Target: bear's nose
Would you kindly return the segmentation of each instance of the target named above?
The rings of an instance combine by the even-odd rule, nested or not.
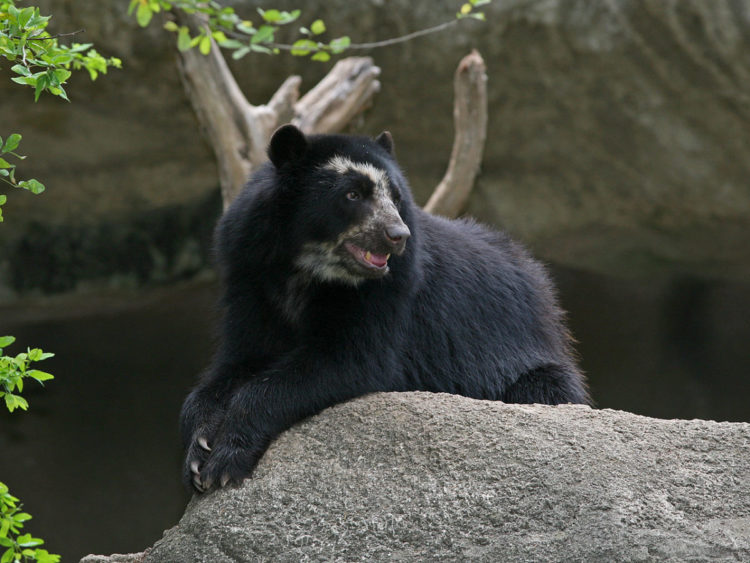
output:
[[[405,245],[406,241],[410,236],[410,229],[403,223],[399,223],[395,224],[392,224],[385,227],[384,231],[386,239],[390,245],[394,247],[398,252],[402,251]]]

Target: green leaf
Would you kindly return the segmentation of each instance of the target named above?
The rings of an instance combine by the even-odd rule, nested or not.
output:
[[[54,72],[55,77],[58,81],[58,85],[64,83],[71,76],[72,72],[66,69],[56,69]]]
[[[38,370],[30,370],[25,374],[39,382],[42,382],[54,379],[54,376],[46,372]]]
[[[32,537],[31,534],[26,534],[19,536],[16,540],[20,547],[32,547],[41,545],[45,542],[41,539]]]
[[[344,36],[339,38],[334,39],[328,44],[333,54],[338,54],[346,50],[350,46],[351,42],[350,38],[348,36]]]
[[[326,27],[324,23],[320,18],[311,24],[310,29],[311,32],[316,35],[322,34],[326,31]]]
[[[34,549],[34,556],[36,559],[37,563],[59,563],[60,559],[60,555],[47,553],[49,552],[44,549]]]
[[[298,19],[301,13],[301,10],[297,9],[290,12],[285,12],[287,11],[282,12],[282,18],[278,23],[282,25],[290,23]]]
[[[6,392],[5,397],[6,406],[11,413],[17,408],[21,408],[23,410],[28,410],[28,403],[23,397],[7,393]]]
[[[175,22],[170,20],[170,21],[165,22],[164,27],[165,30],[169,31],[174,32],[178,30],[178,26]]]
[[[252,50],[248,47],[243,47],[238,49],[231,55],[233,59],[237,60],[243,57]]]
[[[264,43],[272,41],[274,36],[275,28],[269,25],[262,25],[252,37],[250,42],[253,44]]]
[[[227,38],[224,32],[220,31],[213,31],[211,35],[214,40],[218,43],[220,43],[227,40]]]
[[[42,91],[47,88],[48,84],[48,77],[45,75],[41,75],[37,80],[35,88],[35,102],[37,101]]]
[[[14,133],[9,136],[5,142],[2,148],[2,152],[5,153],[10,152],[16,149],[19,145],[22,138],[23,137],[19,134]]]
[[[18,513],[13,516],[13,519],[17,522],[25,522],[33,518],[32,517],[31,515],[27,513]]]
[[[12,165],[2,158],[0,158],[0,168],[12,168],[16,165]]]
[[[29,360],[34,361],[38,361],[42,354],[42,350],[38,348],[33,348],[35,349],[30,349],[28,352],[28,356]]]
[[[245,47],[245,44],[237,40],[233,39],[227,39],[219,43],[222,48],[229,49],[239,49]]]
[[[311,40],[307,39],[299,39],[292,45],[291,54],[297,56],[303,56],[307,55],[311,52],[317,51],[318,49],[317,43]]]
[[[258,8],[258,12],[265,21],[271,23],[279,22],[282,18],[281,12],[277,9],[265,10]]]
[[[0,337],[0,349],[4,348],[10,345],[14,342],[15,342],[15,337],[11,336],[2,336],[4,337]],[[2,196],[0,197],[4,197],[6,196]]]
[[[331,57],[329,53],[324,51],[319,51],[312,56],[311,59],[316,61],[325,62],[329,61]]]
[[[11,67],[11,70],[23,76],[27,76],[31,75],[31,71],[25,66],[20,64],[18,64]]]
[[[70,102],[66,92],[62,86],[58,86],[57,88],[50,88],[49,91],[55,95],[56,95],[60,97],[69,102]]]
[[[41,193],[46,189],[44,185],[40,182],[35,179],[28,180],[22,181],[18,183],[18,186],[28,190],[34,194],[37,195]]]
[[[9,563],[14,559],[15,551],[14,547],[9,547],[4,553],[2,557],[0,559],[0,563]]]
[[[18,24],[20,28],[26,28],[29,21],[32,17],[34,12],[34,7],[27,7],[20,11],[18,18]]]
[[[148,4],[141,3],[138,7],[136,14],[136,18],[138,23],[141,27],[146,27],[150,22],[153,16],[153,12],[151,8]]]
[[[11,80],[16,83],[28,85],[35,86],[37,82],[37,76],[21,76],[19,77],[12,77]]]
[[[179,30],[178,35],[178,43],[177,41],[178,50],[182,52],[189,50],[191,47],[191,38],[189,32],[189,30],[186,26],[182,26]]]
[[[242,21],[236,25],[236,29],[241,32],[245,34],[253,34],[255,31],[251,21]]]
[[[199,48],[200,52],[204,55],[209,55],[211,48],[211,41],[209,36],[203,36],[200,41]]]

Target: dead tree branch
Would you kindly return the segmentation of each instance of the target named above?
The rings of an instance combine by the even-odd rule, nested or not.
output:
[[[452,152],[448,168],[444,177],[433,193],[424,208],[428,212],[455,218],[464,208],[473,187],[476,176],[480,168],[486,138],[487,120],[487,111],[486,68],[483,60],[477,51],[473,51],[459,63],[454,80],[454,114],[455,136]]]
[[[381,86],[377,80],[380,70],[369,58],[349,58],[338,62],[327,76],[302,99],[298,101],[300,80],[296,75],[287,79],[267,104],[258,106],[251,105],[242,93],[216,44],[212,41],[211,53],[204,56],[194,49],[179,53],[179,68],[185,89],[216,156],[224,205],[225,209],[243,187],[252,171],[266,160],[265,150],[273,131],[280,125],[292,121],[308,133],[323,133],[340,131],[356,115],[372,104],[372,98]],[[194,28],[204,24],[196,17],[178,13],[179,22]]]
[[[300,77],[294,75],[285,81],[267,104],[258,106],[251,105],[242,93],[216,44],[212,42],[211,52],[204,56],[194,49],[179,53],[179,68],[185,89],[216,156],[223,201],[225,209],[242,188],[252,172],[266,160],[266,148],[272,133],[281,124],[292,122],[306,133],[331,133],[341,131],[353,118],[371,105],[373,97],[380,89],[378,78],[380,70],[368,57],[351,57],[339,61],[321,81],[299,100]],[[428,212],[455,217],[461,212],[472,188],[480,165],[486,136],[487,104],[485,64],[475,50],[461,61],[455,74],[455,99],[454,106],[455,140],[448,170],[425,207]],[[204,24],[195,16],[179,14],[180,23],[195,28]]]

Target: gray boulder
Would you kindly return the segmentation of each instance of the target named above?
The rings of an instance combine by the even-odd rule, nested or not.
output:
[[[166,531],[163,538],[143,553],[117,557],[88,556],[82,562],[320,561],[750,561],[750,424],[691,420],[659,420],[611,410],[595,410],[581,406],[510,405],[442,394],[396,393],[372,395],[333,407],[291,428],[274,443],[260,463],[253,478],[240,487],[193,498],[178,526]]]

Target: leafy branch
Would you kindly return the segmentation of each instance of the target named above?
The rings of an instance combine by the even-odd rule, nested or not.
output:
[[[25,522],[33,517],[29,514],[22,511],[22,504],[19,504],[19,499],[10,494],[8,487],[0,481],[0,548],[6,548],[0,559],[0,563],[5,563],[25,561],[30,559],[42,563],[57,563],[61,560],[59,555],[51,554],[46,550],[38,547],[44,543],[42,539],[33,537],[29,534],[20,534]]]
[[[19,145],[22,138],[21,134],[13,133],[4,142],[0,136],[0,180],[13,187],[25,189],[35,194],[41,193],[45,190],[45,186],[40,182],[34,179],[16,181],[15,175],[16,165],[9,162],[6,158],[14,157],[23,161],[26,157],[15,152]],[[7,200],[7,196],[0,194],[0,222],[3,222],[2,210],[2,206]]]
[[[0,563],[18,562],[32,560],[42,563],[58,563],[61,557],[38,547],[44,543],[42,539],[33,537],[30,533],[21,534],[24,523],[33,517],[22,510],[22,505],[18,503],[18,499],[9,493],[9,488],[0,481],[0,549],[5,548],[0,559]],[[3,349],[14,342],[15,338],[11,336],[0,337],[0,398],[4,398],[7,409],[11,412],[18,408],[28,410],[28,402],[17,393],[23,392],[25,378],[33,379],[41,384],[54,378],[51,374],[35,369],[29,369],[32,363],[51,358],[53,354],[44,352],[40,349],[27,349],[27,352],[12,356],[3,356]]]
[[[54,354],[43,352],[40,348],[29,349],[24,353],[20,353],[15,356],[3,356],[3,349],[14,342],[15,338],[11,336],[2,336],[0,340],[0,398],[4,398],[6,406],[11,413],[17,408],[28,410],[28,403],[24,398],[17,394],[23,391],[25,377],[35,380],[41,384],[54,378],[51,374],[35,369],[30,369],[31,363],[42,361],[54,356]]]
[[[35,102],[44,90],[69,102],[64,86],[74,71],[83,69],[87,70],[92,80],[96,80],[99,74],[105,74],[110,67],[121,68],[121,60],[114,57],[106,58],[93,49],[91,43],[74,43],[70,46],[60,45],[56,39],[77,34],[81,31],[51,35],[45,30],[52,16],[42,16],[38,8],[32,6],[20,9],[15,6],[15,0],[0,0],[0,56],[15,64],[10,69],[16,75],[10,79],[14,82],[34,88]]]
[[[203,55],[210,53],[212,39],[222,48],[233,51],[232,56],[236,60],[252,52],[276,54],[284,50],[296,56],[311,56],[311,59],[324,62],[330,60],[331,56],[350,50],[364,50],[392,45],[444,30],[467,18],[484,20],[484,13],[473,11],[476,7],[489,4],[491,0],[471,0],[461,5],[455,19],[435,26],[390,39],[367,43],[353,43],[347,35],[325,42],[319,37],[327,31],[324,21],[318,18],[308,27],[299,27],[299,33],[304,36],[290,44],[277,42],[275,37],[280,28],[297,21],[301,14],[300,10],[287,11],[257,9],[261,19],[257,26],[250,20],[240,18],[231,7],[226,7],[215,1],[187,0],[130,0],[129,13],[135,13],[138,24],[147,27],[155,14],[164,11],[179,10],[190,15],[199,14],[205,19],[206,25],[193,32],[186,26],[181,26],[173,21],[166,21],[164,28],[177,34],[178,50],[185,51],[197,46]]]

